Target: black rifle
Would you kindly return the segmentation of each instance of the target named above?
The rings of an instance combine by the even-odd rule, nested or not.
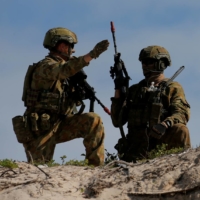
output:
[[[121,59],[121,53],[117,52],[117,48],[115,36],[115,29],[114,24],[111,20],[111,30],[113,38],[115,52],[114,59],[114,68],[112,65],[110,68],[110,75],[112,78],[113,79],[118,79],[118,80],[120,84],[120,95],[123,100],[125,99],[129,86],[129,80],[131,79],[128,74],[124,63]]]
[[[110,68],[110,76],[114,79],[120,83],[120,98],[121,98],[123,102],[126,98],[129,86],[129,80],[131,79],[128,74],[124,63],[121,59],[121,53],[117,52],[117,48],[115,36],[115,29],[114,24],[111,20],[111,30],[113,38],[115,52],[114,57],[114,68],[112,65]],[[120,121],[119,127],[121,135],[124,140],[126,139],[125,136],[123,128],[123,127],[122,123],[121,125],[122,119],[118,120]],[[119,115],[122,116],[122,113]]]
[[[110,115],[110,113],[109,109],[102,104],[102,103],[95,95],[96,91],[95,93],[94,88],[89,85],[87,81],[86,82],[87,77],[86,73],[82,70],[81,70],[74,75],[75,76],[70,77],[70,81],[72,84],[74,88],[74,92],[72,92],[72,95],[74,99],[81,102],[82,106],[78,113],[82,113],[85,107],[85,105],[82,100],[90,99],[90,105],[89,112],[94,112],[94,104],[95,100],[97,101],[104,110],[106,113]]]

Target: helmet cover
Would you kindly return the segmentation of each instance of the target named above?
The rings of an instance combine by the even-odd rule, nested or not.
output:
[[[171,65],[171,59],[168,51],[163,47],[154,45],[155,46],[149,46],[145,48],[143,48],[140,52],[139,57],[139,61],[146,60],[144,59],[150,58],[158,60],[162,59],[167,61],[166,65],[169,66]]]
[[[56,28],[53,28],[47,31],[45,37],[44,36],[43,46],[48,49],[54,48],[57,43],[58,42],[62,40],[63,41],[65,41],[71,44],[76,44],[78,41],[76,34],[68,29],[60,27]]]

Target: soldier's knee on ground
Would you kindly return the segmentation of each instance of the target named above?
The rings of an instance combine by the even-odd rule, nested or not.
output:
[[[171,148],[182,147],[186,149],[191,147],[190,136],[189,130],[188,129],[186,125],[179,123],[171,127],[172,128],[167,129],[166,133],[161,140],[162,143],[168,144],[168,147]]]
[[[96,166],[101,165],[104,163],[104,129],[102,121],[100,116],[94,113],[87,113],[89,130],[86,134],[83,141],[84,145],[86,148],[86,157],[88,160],[90,162],[88,163]]]
[[[98,132],[102,132],[102,129],[104,129],[103,124],[101,117],[97,114],[95,113],[90,113],[92,112],[86,114],[88,118],[88,123],[90,124],[88,124],[90,127],[90,131],[88,132],[96,132],[94,133]]]

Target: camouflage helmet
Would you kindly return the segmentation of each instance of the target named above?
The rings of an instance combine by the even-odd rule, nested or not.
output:
[[[141,61],[147,58],[152,58],[157,60],[164,59],[167,61],[166,66],[170,66],[171,64],[171,59],[168,51],[163,47],[154,45],[155,46],[149,46],[145,48],[143,48],[140,52],[139,57],[139,61]]]
[[[59,41],[63,40],[71,44],[76,44],[78,42],[76,34],[68,29],[60,27],[56,27],[58,28],[53,28],[47,31],[43,42],[43,46],[48,49],[54,48],[58,41]]]

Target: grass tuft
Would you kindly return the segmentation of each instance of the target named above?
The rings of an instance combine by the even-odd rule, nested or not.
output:
[[[13,159],[8,160],[10,159],[2,159],[4,160],[0,160],[0,166],[4,167],[13,168],[11,169],[15,168],[18,168],[18,166],[15,161],[11,160]]]
[[[152,159],[166,155],[173,154],[177,154],[181,152],[183,152],[184,148],[178,147],[180,148],[177,148],[167,149],[167,146],[169,145],[165,144],[161,144],[163,145],[158,145],[157,144],[156,149],[154,149],[148,153],[148,159]]]

